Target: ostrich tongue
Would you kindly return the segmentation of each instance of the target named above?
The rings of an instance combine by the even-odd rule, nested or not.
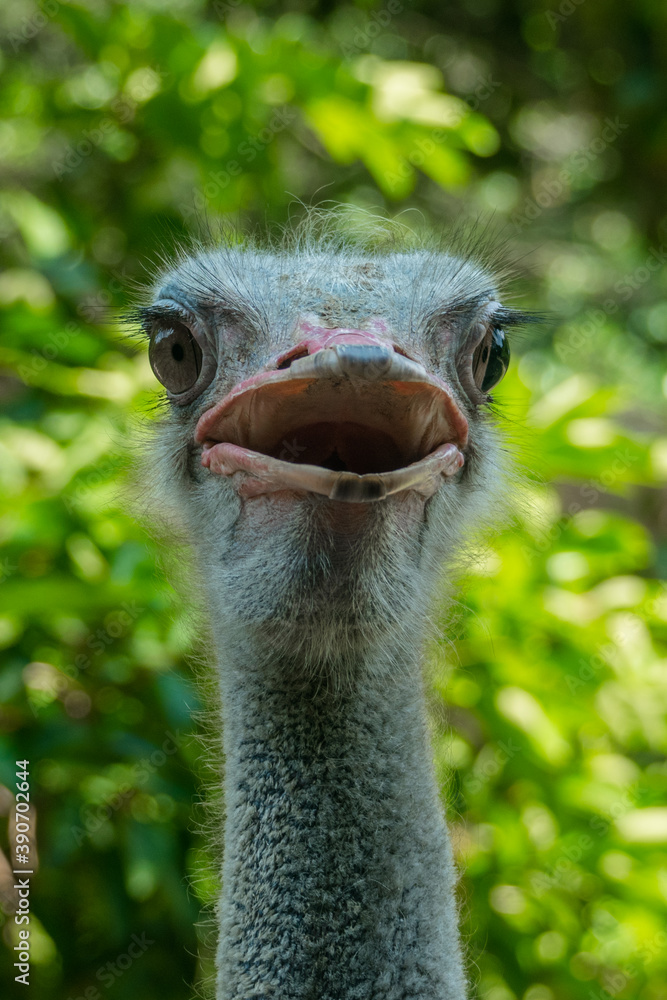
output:
[[[467,438],[467,423],[445,384],[416,363],[391,352],[374,352],[372,348],[351,350],[347,344],[295,360],[287,370],[261,373],[240,384],[200,418],[195,437],[202,446],[201,464],[213,474],[231,477],[241,496],[249,497],[281,490],[301,490],[348,502],[376,501],[410,488],[426,497],[435,493],[443,479],[454,476],[464,464],[463,448]]]

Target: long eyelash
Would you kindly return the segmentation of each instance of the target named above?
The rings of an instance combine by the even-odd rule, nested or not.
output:
[[[548,314],[538,312],[517,310],[505,307],[501,307],[494,312],[492,319],[492,323],[495,328],[503,327],[505,329],[524,325],[545,323],[549,319]]]
[[[156,322],[164,322],[175,321],[184,322],[189,325],[191,320],[186,311],[179,308],[178,304],[174,303],[167,306],[154,305],[137,308],[126,316],[126,323],[139,326],[139,332],[149,340],[153,331],[153,327]]]

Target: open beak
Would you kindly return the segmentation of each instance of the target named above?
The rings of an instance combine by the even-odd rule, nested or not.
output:
[[[445,478],[454,476],[463,465],[468,426],[446,383],[383,343],[337,343],[291,361],[290,367],[261,373],[237,385],[226,397],[203,414],[196,427],[195,441],[202,446],[202,465],[215,474],[232,477],[241,495],[246,497],[283,490],[300,490],[350,502],[376,501],[408,489],[430,497]]]

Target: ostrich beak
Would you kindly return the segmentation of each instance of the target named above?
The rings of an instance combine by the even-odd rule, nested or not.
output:
[[[294,358],[288,368],[260,373],[236,386],[226,397],[203,414],[196,427],[195,440],[202,448],[201,463],[214,474],[232,477],[241,495],[247,497],[281,490],[304,491],[350,502],[377,501],[404,490],[413,490],[427,497],[435,493],[444,478],[451,478],[463,467],[468,425],[447,384],[385,343],[334,343],[304,357]]]

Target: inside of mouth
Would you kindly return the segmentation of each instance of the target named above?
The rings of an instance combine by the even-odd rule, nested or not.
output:
[[[284,462],[315,466],[334,471],[347,471],[360,475],[395,471],[424,458],[440,445],[453,439],[440,392],[427,383],[355,383],[351,380],[302,380],[269,384],[249,391],[236,398],[220,417],[213,431],[214,440],[229,442]]]
[[[298,464],[314,465],[334,471],[346,471],[358,474],[379,473],[393,471],[405,465],[400,447],[390,434],[382,430],[351,421],[338,422],[322,421],[299,427],[281,436],[267,453],[272,457]]]

